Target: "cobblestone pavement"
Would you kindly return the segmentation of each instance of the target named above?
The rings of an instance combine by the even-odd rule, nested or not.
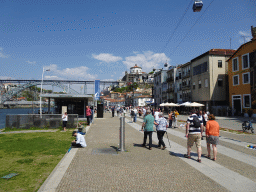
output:
[[[172,148],[167,147],[166,150],[157,149],[157,144],[156,133],[153,134],[153,150],[141,147],[143,136],[142,132],[139,131],[142,119],[138,119],[137,123],[131,123],[130,118],[126,117],[125,132],[125,143],[127,152],[117,153],[115,149],[119,146],[119,133],[120,121],[118,117],[111,118],[111,113],[105,113],[102,119],[95,119],[94,123],[86,136],[87,147],[78,150],[69,167],[58,186],[56,191],[156,191],[241,191],[242,188],[248,191],[255,189],[256,185],[255,173],[256,169],[251,161],[255,162],[255,150],[246,149],[235,138],[231,142],[221,141],[220,148],[220,153],[216,162],[210,160],[203,157],[202,163],[195,162],[196,156],[190,159],[186,159],[182,156],[186,151],[186,141],[184,138],[184,131],[182,128],[176,129],[168,129],[168,134]],[[237,145],[236,150],[229,147],[233,145]],[[169,145],[166,136],[164,140],[167,146]],[[206,154],[206,150],[203,145],[203,154]],[[230,155],[225,154],[226,149]],[[221,146],[224,142],[225,146],[221,148]],[[227,136],[232,136],[235,134],[230,134]],[[238,159],[234,156],[238,154]],[[240,158],[241,155],[246,158]],[[194,146],[192,150],[196,150]],[[240,145],[233,144],[234,142]]]

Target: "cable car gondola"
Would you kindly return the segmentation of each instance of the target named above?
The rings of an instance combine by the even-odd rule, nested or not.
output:
[[[200,12],[203,6],[203,2],[201,1],[195,1],[193,5],[193,12]]]

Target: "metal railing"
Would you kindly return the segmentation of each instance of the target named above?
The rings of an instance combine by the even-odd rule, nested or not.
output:
[[[61,125],[62,127],[62,115],[60,114],[42,114],[42,118],[40,118],[40,114],[21,114],[19,115],[6,115],[6,127],[10,128],[23,129],[30,129],[31,127],[46,128],[59,128]],[[68,114],[67,128],[76,128],[78,124],[78,114]]]

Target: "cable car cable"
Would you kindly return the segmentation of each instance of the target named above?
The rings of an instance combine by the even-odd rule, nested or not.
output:
[[[188,10],[191,6],[191,5],[194,0],[190,0],[190,2],[188,6],[182,16],[177,24],[177,25],[174,30],[170,37],[166,43],[166,45],[164,47],[162,52],[164,52],[164,51],[171,40],[178,27],[179,27],[184,18],[184,17],[186,14]]]
[[[208,9],[210,6],[215,0],[212,0],[211,2],[202,14],[200,17],[199,15],[199,17],[194,24],[190,29],[186,35],[185,36],[175,48],[173,52],[172,50],[172,54],[171,52],[170,56],[176,51],[179,46],[184,40],[188,35],[193,28],[204,14]]]

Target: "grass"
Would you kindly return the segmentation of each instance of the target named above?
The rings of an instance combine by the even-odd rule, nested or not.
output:
[[[0,191],[37,191],[68,150],[73,139],[71,135],[73,129],[70,131],[64,132],[56,131],[58,132],[35,133],[6,134],[0,134],[0,177],[4,176],[11,173],[18,173],[18,175],[8,180],[0,178]]]

